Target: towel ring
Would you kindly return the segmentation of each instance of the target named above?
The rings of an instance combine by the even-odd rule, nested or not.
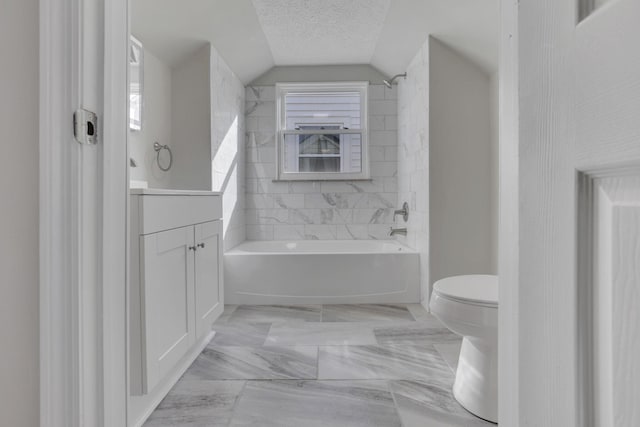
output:
[[[168,145],[162,145],[155,141],[153,147],[157,154],[156,155],[156,161],[160,170],[167,172],[171,167],[172,165],[172,152]],[[169,164],[166,168],[161,165],[160,160],[160,153],[163,149],[167,150],[169,154]]]

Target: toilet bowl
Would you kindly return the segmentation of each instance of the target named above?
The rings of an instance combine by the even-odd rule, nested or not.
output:
[[[497,383],[498,299],[498,277],[491,275],[465,275],[445,278],[435,282],[430,304],[431,312],[451,331],[463,337],[453,389],[453,394],[457,401],[467,410],[480,418],[497,423],[498,406]]]

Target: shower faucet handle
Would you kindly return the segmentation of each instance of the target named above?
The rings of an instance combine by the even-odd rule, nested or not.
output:
[[[407,222],[409,217],[409,206],[407,202],[403,202],[402,209],[396,210],[394,212],[393,218],[395,222],[395,219],[396,215],[402,215],[404,222]]]

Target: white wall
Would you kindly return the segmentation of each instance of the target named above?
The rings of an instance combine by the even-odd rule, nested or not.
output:
[[[142,127],[140,131],[129,131],[129,143],[130,157],[134,159],[138,166],[130,169],[130,179],[147,181],[150,187],[157,188],[169,188],[171,172],[164,172],[159,169],[156,160],[156,153],[153,148],[153,142],[171,145],[171,71],[170,67],[157,58],[151,51],[144,49]]]
[[[382,81],[387,77],[375,68],[370,65],[362,64],[354,65],[337,65],[315,66],[280,66],[274,67],[262,75],[251,82],[248,86],[267,86],[274,85],[279,82],[324,82],[347,81],[368,81],[372,84],[382,84]]]
[[[434,38],[430,36],[429,51],[430,75],[429,128],[430,258],[430,283],[452,275],[492,272],[492,219],[492,172],[490,77],[475,64]]]
[[[407,200],[410,207],[407,236],[398,236],[398,240],[418,250],[421,256],[421,287],[423,304],[427,304],[433,281],[447,275],[474,272],[495,273],[497,238],[497,133],[492,135],[491,119],[497,120],[497,110],[491,115],[490,110],[497,109],[497,94],[492,106],[490,79],[480,68],[434,39],[429,39],[424,43],[408,66],[406,80],[400,79],[398,88],[398,205]]]
[[[245,99],[245,87],[218,53],[215,48],[211,46],[210,65],[211,73],[210,77],[211,97],[211,143],[210,147],[211,169],[210,183],[212,191],[223,191],[224,249],[227,250],[246,240],[245,213],[245,119],[244,115]]]
[[[3,201],[0,210],[0,357],[0,426],[31,427],[39,425],[39,287],[38,266],[39,262],[38,209],[39,185],[38,115],[39,45],[38,41],[39,5],[38,0],[3,0],[0,13],[0,118],[0,138],[3,154],[0,158],[0,192]]]
[[[210,160],[211,146],[211,108],[210,65],[211,47],[207,44],[172,69],[171,80],[171,138],[169,144],[173,153],[173,164],[170,173],[170,187],[176,189],[203,190],[211,190],[211,164]]]
[[[491,173],[490,196],[491,211],[490,215],[491,219],[491,233],[490,272],[497,275],[498,269],[498,251],[499,209],[499,204],[500,200],[499,195],[499,76],[498,72],[494,72],[490,78],[490,128],[491,162],[490,169]]]
[[[398,236],[398,240],[417,250],[420,254],[421,284],[421,295],[423,303],[427,303],[430,290],[429,285],[429,147],[429,45],[427,40],[419,50],[407,68],[407,79],[399,79],[398,93],[398,204],[408,201],[410,209],[409,219],[407,224],[408,232],[407,236]],[[398,217],[399,224],[405,224]]]

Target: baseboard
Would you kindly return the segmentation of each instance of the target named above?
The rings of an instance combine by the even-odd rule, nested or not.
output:
[[[190,351],[182,358],[172,373],[165,378],[151,393],[143,396],[130,396],[128,409],[129,413],[128,420],[136,419],[128,422],[129,427],[141,427],[168,393],[209,343],[215,335],[216,331],[212,331],[194,345]]]

